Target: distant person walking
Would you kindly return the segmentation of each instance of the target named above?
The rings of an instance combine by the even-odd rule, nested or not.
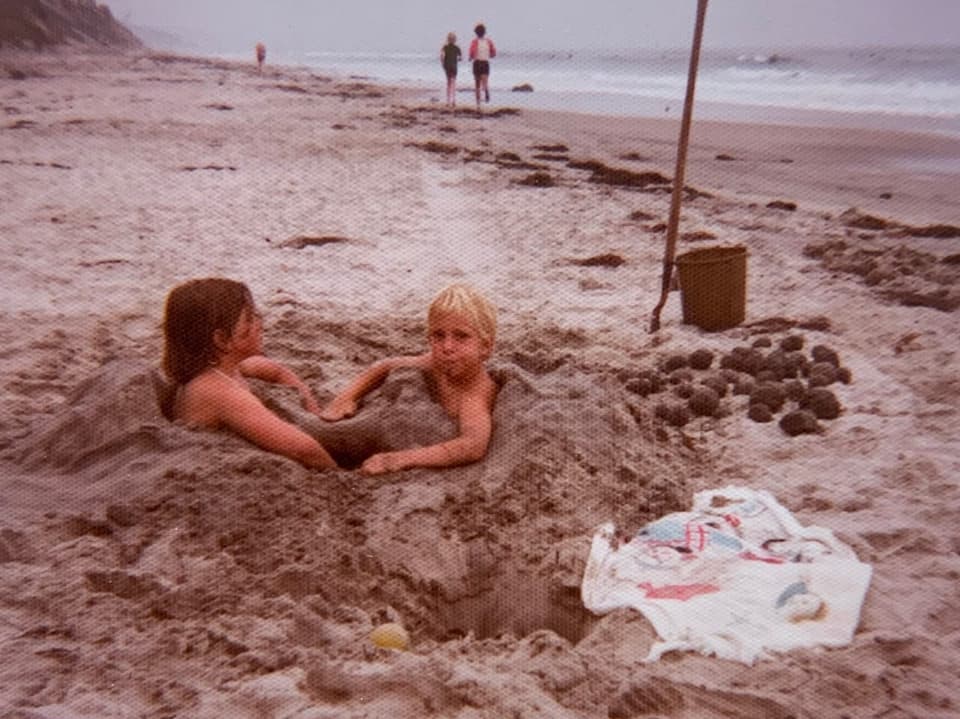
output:
[[[262,73],[263,65],[265,60],[266,54],[266,48],[263,42],[258,42],[256,45],[256,57],[258,68],[258,74]]]
[[[461,49],[456,44],[456,33],[450,32],[447,36],[447,42],[441,49],[440,56],[441,62],[445,72],[447,82],[446,87],[446,100],[449,107],[455,107],[456,81],[458,65],[462,57]]]
[[[479,113],[481,105],[481,90],[486,102],[490,101],[488,82],[490,70],[489,60],[496,56],[496,49],[492,40],[486,37],[486,29],[484,24],[480,23],[474,29],[476,36],[471,43],[469,51],[469,57],[473,62],[473,70],[475,81],[475,89],[477,108]]]

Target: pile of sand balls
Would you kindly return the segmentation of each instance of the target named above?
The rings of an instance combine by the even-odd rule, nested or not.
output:
[[[641,396],[665,395],[655,406],[655,416],[673,426],[682,427],[696,417],[722,418],[732,412],[727,397],[748,396],[747,413],[750,419],[762,423],[771,422],[780,413],[779,427],[790,436],[820,432],[822,428],[820,421],[837,418],[842,410],[839,400],[829,387],[837,382],[849,384],[852,378],[849,369],[841,365],[838,353],[826,345],[814,345],[808,354],[804,350],[805,338],[799,334],[790,334],[781,338],[777,344],[768,335],[760,336],[750,345],[741,345],[718,357],[709,349],[698,349],[688,354],[672,354],[663,358],[656,370],[644,370],[628,378],[625,385],[627,390]]]

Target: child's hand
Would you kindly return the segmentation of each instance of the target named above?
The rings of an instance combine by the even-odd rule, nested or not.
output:
[[[336,421],[353,416],[357,410],[357,402],[348,398],[338,397],[331,401],[319,414],[320,418],[327,421]]]
[[[318,402],[311,392],[308,391],[301,394],[301,403],[303,408],[310,413],[321,416],[321,408]]]
[[[382,453],[374,454],[364,461],[360,469],[363,474],[376,475],[397,471],[402,469],[395,453]]]
[[[393,358],[387,361],[390,364],[386,365],[391,369],[405,368],[426,370],[430,368],[431,364],[431,353],[427,353],[415,356],[402,356]]]

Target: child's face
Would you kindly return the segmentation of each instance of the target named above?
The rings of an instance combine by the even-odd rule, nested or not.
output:
[[[481,338],[470,319],[464,315],[456,312],[445,312],[435,316],[430,326],[429,339],[433,363],[435,368],[453,378],[476,371],[490,355],[491,348],[489,342]]]
[[[244,357],[256,356],[262,353],[262,328],[263,324],[261,316],[254,306],[248,305],[243,310],[231,332],[230,341],[236,351]]]

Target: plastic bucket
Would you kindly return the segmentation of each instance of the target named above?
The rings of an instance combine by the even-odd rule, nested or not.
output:
[[[746,246],[721,247],[717,246],[688,251],[676,257],[682,301],[683,323],[692,324],[709,331],[726,329],[740,324],[745,319],[746,293]]]

